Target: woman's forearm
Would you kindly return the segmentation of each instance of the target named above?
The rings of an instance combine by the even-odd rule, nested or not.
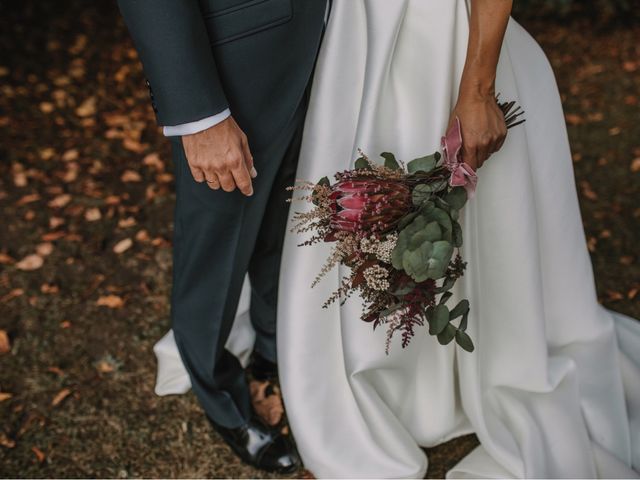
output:
[[[460,95],[470,95],[484,97],[495,94],[495,80],[497,65],[502,44],[512,6],[513,0],[471,0],[470,27],[466,59],[461,81],[460,90]]]

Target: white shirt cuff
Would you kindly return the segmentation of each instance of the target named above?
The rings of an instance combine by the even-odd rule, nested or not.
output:
[[[223,111],[215,115],[201,119],[201,120],[173,126],[163,126],[163,134],[166,136],[180,136],[194,134],[205,130],[219,123],[228,118],[232,114],[228,108]]]

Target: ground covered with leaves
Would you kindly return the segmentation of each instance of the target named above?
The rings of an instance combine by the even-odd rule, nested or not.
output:
[[[149,104],[138,59],[113,2],[40,1],[0,2],[0,203],[2,223],[0,227],[0,475],[12,477],[252,477],[265,475],[241,464],[210,429],[193,395],[159,398],[153,394],[155,367],[152,345],[169,327],[173,181],[168,144],[160,135]],[[607,306],[640,319],[640,267],[638,245],[640,238],[640,125],[638,121],[640,81],[640,26],[597,30],[583,20],[556,22],[522,19],[550,56],[563,95],[584,222],[601,301]],[[430,477],[439,477],[477,444],[475,436],[466,436],[430,450]]]

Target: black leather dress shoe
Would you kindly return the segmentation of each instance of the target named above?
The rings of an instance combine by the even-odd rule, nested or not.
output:
[[[265,358],[256,352],[253,352],[247,370],[250,375],[255,379],[261,381],[275,381],[278,377],[278,369],[277,364]]]
[[[258,417],[254,416],[245,424],[236,428],[227,428],[220,425],[208,418],[213,427],[238,456],[247,463],[257,468],[271,472],[286,473],[292,473],[301,467],[301,461],[291,440],[287,437],[265,425]]]

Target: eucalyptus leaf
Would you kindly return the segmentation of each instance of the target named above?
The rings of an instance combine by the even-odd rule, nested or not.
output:
[[[398,170],[401,168],[400,165],[396,159],[394,154],[389,152],[384,152],[380,155],[385,159],[384,166],[392,170]]]
[[[452,320],[468,312],[470,308],[469,302],[467,299],[463,299],[451,310],[450,315],[450,319]]]
[[[446,265],[448,265],[451,259],[453,252],[453,246],[448,242],[444,240],[433,242],[433,248],[430,254],[433,258],[434,257],[439,260]]]
[[[439,333],[437,337],[440,344],[445,345],[449,344],[455,337],[457,329],[452,325],[448,323],[443,331]]]
[[[359,157],[355,162],[355,169],[360,169],[369,170],[370,168],[369,162],[368,162],[366,158],[362,157]]]
[[[412,212],[406,215],[399,220],[398,225],[398,230],[401,230],[400,231],[406,227],[410,222],[414,220],[419,213],[419,212],[415,211],[417,212]]]
[[[415,206],[420,206],[424,203],[429,200],[432,194],[432,190],[429,184],[420,184],[413,188],[412,195],[412,201]]]
[[[438,155],[440,154],[436,152],[437,153],[423,157],[417,158],[407,163],[407,168],[409,173],[423,172],[428,173],[432,171],[435,167],[437,163],[438,158],[436,158],[436,154]]]
[[[462,229],[460,225],[457,221],[454,221],[452,225],[453,227],[452,233],[452,237],[453,243],[455,247],[461,247],[463,244],[463,236]],[[454,212],[458,212],[456,211],[454,210]]]
[[[451,277],[446,277],[442,285],[439,287],[435,289],[435,293],[441,293],[447,291],[452,288],[455,283],[455,279]]]
[[[449,324],[449,311],[446,305],[440,304],[433,309],[433,314],[431,319],[429,323],[429,333],[432,335],[439,335]]]
[[[447,203],[454,209],[459,210],[464,206],[467,200],[467,193],[465,187],[455,187],[446,194],[444,198]]]
[[[318,186],[330,186],[331,184],[329,179],[326,175],[325,177],[322,177],[317,183]]]
[[[469,310],[468,310],[463,314],[458,328],[463,331],[466,331],[467,327]]]
[[[441,297],[439,301],[439,304],[443,304],[447,302],[448,300],[453,294],[452,292],[445,292]]]
[[[462,330],[458,329],[455,333],[455,337],[457,344],[467,352],[473,352],[475,347],[471,339],[467,333]]]

